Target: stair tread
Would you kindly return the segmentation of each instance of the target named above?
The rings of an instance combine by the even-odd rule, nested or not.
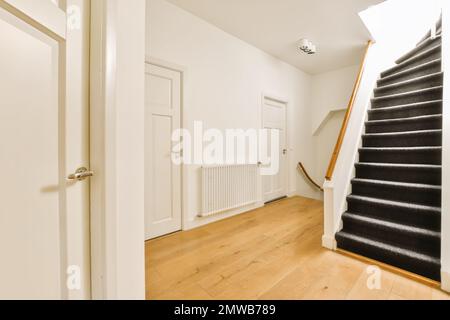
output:
[[[364,137],[391,136],[411,135],[416,135],[428,133],[442,133],[442,130],[440,129],[431,129],[433,130],[429,130],[409,131],[399,132],[379,133],[368,133],[363,135]]]
[[[406,164],[388,163],[384,163],[360,162],[355,165],[367,166],[380,167],[387,167],[404,168],[425,169],[442,169],[442,166],[438,165],[418,164]]]
[[[357,200],[381,204],[405,208],[416,210],[429,211],[433,211],[439,214],[441,213],[441,209],[440,207],[430,206],[418,204],[388,200],[370,197],[367,197],[355,195],[350,195],[347,197],[351,200]]]
[[[374,90],[378,91],[386,89],[393,88],[412,83],[424,81],[428,80],[428,79],[440,76],[444,75],[443,74],[442,70],[441,72],[434,73],[423,76],[421,76],[403,81],[398,82],[396,83],[378,87]]]
[[[371,151],[414,151],[433,150],[442,150],[442,147],[430,146],[428,147],[363,147],[359,149],[362,151],[366,151],[364,150]]]
[[[358,182],[374,184],[383,185],[395,186],[399,187],[414,188],[428,189],[435,190],[440,190],[442,189],[440,185],[423,184],[417,183],[412,183],[400,182],[383,180],[365,179],[358,178],[354,178],[351,182]]]
[[[421,41],[417,43],[416,47],[422,45],[424,41],[425,42],[431,38],[431,30],[430,30],[425,37],[421,39]],[[436,32],[436,36],[442,34],[442,20],[440,20],[437,25],[436,28],[437,26]]]
[[[418,43],[416,47],[418,47],[422,45],[429,40],[432,39],[430,34],[429,36],[425,38],[420,42]],[[436,30],[436,38],[441,37],[442,35],[442,28],[440,28]]]
[[[427,38],[426,38],[420,43],[412,50],[405,54],[400,58],[396,60],[396,63],[399,64],[404,61],[405,61],[416,54],[417,53],[422,49],[431,43],[440,39],[441,37],[442,39],[441,34],[436,34],[436,35],[433,39],[431,36]]]
[[[389,251],[394,253],[412,258],[418,260],[423,261],[440,266],[440,259],[432,256],[421,253],[416,252],[406,249],[390,245],[379,241],[375,241],[364,237],[358,236],[342,231],[337,234],[341,237],[347,238],[357,242],[365,243],[370,246],[375,247],[382,250]]]
[[[378,112],[389,111],[393,111],[401,109],[406,109],[408,108],[420,106],[435,103],[443,103],[443,100],[430,100],[432,101],[419,102],[401,105],[385,107],[382,107],[374,109],[369,110],[369,112]]]
[[[400,231],[437,238],[440,238],[441,234],[440,232],[435,231],[423,228],[420,228],[406,225],[392,222],[388,221],[364,216],[349,212],[345,212],[343,216],[345,218],[349,218],[354,220],[358,220],[362,222],[371,224],[385,227],[390,229],[394,229]]]
[[[441,45],[437,45],[425,51],[406,60],[388,69],[381,74],[385,74],[388,73],[396,69],[400,69],[405,66],[406,66],[415,60],[419,60],[424,57],[428,56],[431,52],[436,51],[436,50],[441,48]]]
[[[371,120],[366,122],[366,124],[372,125],[373,124],[387,124],[392,123],[411,122],[423,120],[436,119],[442,118],[442,114],[431,114],[433,115],[428,115],[418,116],[406,118],[385,119],[381,120]]]
[[[372,101],[373,102],[384,100],[388,100],[390,99],[402,97],[412,95],[429,92],[430,91],[434,91],[439,89],[443,89],[443,88],[442,84],[441,86],[438,86],[427,88],[416,90],[406,92],[402,93],[398,93],[390,95],[379,97],[373,98]],[[430,101],[425,101],[428,102]]]
[[[433,64],[442,63],[442,59],[436,59],[429,62],[427,62],[418,66],[413,67],[388,76],[384,77],[379,80],[380,82],[389,80],[394,79],[403,75],[410,73],[412,73],[417,70],[433,65]]]
[[[396,65],[396,67],[407,65],[410,62],[417,59],[418,60],[422,57],[429,55],[430,53],[431,52],[441,48],[443,46],[440,44],[435,46],[434,46],[425,51],[411,57]]]

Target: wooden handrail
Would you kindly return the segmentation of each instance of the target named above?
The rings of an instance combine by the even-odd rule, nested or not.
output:
[[[323,192],[323,188],[313,180],[306,170],[306,169],[302,163],[300,161],[298,165],[301,170],[305,176],[310,182],[312,184],[321,191]]]
[[[341,149],[346,133],[351,115],[353,110],[356,98],[361,82],[364,71],[369,50],[373,43],[372,40],[369,40],[366,49],[355,84],[348,106],[339,135],[337,141],[334,151],[331,158],[329,166],[327,171],[326,178],[329,182],[333,178],[334,172],[336,165]]]

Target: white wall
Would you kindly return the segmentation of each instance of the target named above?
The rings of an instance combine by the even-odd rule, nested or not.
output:
[[[185,128],[192,130],[194,121],[203,121],[206,128],[261,128],[260,110],[261,106],[261,96],[263,92],[288,99],[290,104],[288,112],[289,125],[290,157],[289,174],[290,180],[289,191],[308,197],[317,197],[317,193],[313,189],[296,170],[296,164],[300,159],[308,167],[314,167],[313,145],[311,135],[311,110],[310,103],[311,76],[226,33],[195,16],[163,0],[147,0],[147,55],[152,57],[186,67],[187,75],[184,85],[185,100],[183,116]],[[211,220],[205,219],[200,220],[195,217],[200,211],[199,166],[186,166],[186,184],[188,188],[184,201],[185,212],[190,228]]]
[[[447,2],[447,0],[388,0],[361,12],[360,15],[369,31],[377,42],[383,44],[383,46],[389,47],[389,54],[398,58],[412,49],[423,36],[428,32],[438,19],[441,11],[441,6],[440,2]],[[401,17],[401,23],[399,23],[399,17]]]
[[[359,69],[359,65],[355,65],[312,76],[312,95],[311,99],[312,117],[311,134],[313,135],[315,163],[315,167],[311,169],[311,174],[317,182],[322,185],[324,183],[326,173],[337,139],[352,92]]]
[[[313,109],[312,126],[312,134],[316,134],[320,126],[331,111],[347,108],[359,69],[359,64],[355,65],[312,76],[312,100],[311,105]]]
[[[450,168],[448,165],[450,162],[450,82],[450,40],[448,36],[450,32],[450,3],[447,2],[443,7],[443,39],[442,50],[444,78],[444,92],[443,115],[443,165],[442,180],[442,226],[441,237],[442,245],[441,249],[442,281],[442,287],[445,291],[450,292],[450,198],[448,195],[450,191]]]
[[[346,112],[344,109],[339,111],[331,112],[324,123],[314,137],[314,144],[315,166],[313,174],[316,182],[322,186],[325,181],[325,177],[337,140]]]

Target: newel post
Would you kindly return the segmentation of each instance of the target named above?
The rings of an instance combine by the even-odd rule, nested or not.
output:
[[[322,238],[322,246],[328,249],[332,250],[336,250],[337,244],[336,246],[335,233],[336,228],[335,221],[335,216],[334,193],[334,186],[332,181],[327,180],[324,185],[323,190],[324,188],[324,234]]]

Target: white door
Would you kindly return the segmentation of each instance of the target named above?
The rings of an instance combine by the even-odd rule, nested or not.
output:
[[[0,0],[0,165],[2,172],[0,183],[0,299],[81,299],[90,297],[89,242],[89,179],[82,182],[70,181],[66,178],[79,167],[89,167],[88,104],[88,68],[89,10],[87,1],[77,0],[67,0],[67,5],[76,16],[77,23],[66,32],[66,3],[50,0]]]
[[[262,114],[263,120],[263,129],[278,130],[280,139],[279,149],[276,153],[279,157],[279,169],[277,173],[273,175],[263,176],[263,198],[264,202],[269,202],[287,196],[287,175],[288,151],[286,143],[286,103],[268,98],[264,98]],[[268,156],[272,155],[272,147],[269,138],[268,141]]]
[[[181,74],[182,73],[150,64],[146,64],[146,92],[145,141],[145,201],[146,221],[146,239],[150,239],[181,230],[182,225],[181,214],[181,167],[172,162],[172,133],[181,126]]]

